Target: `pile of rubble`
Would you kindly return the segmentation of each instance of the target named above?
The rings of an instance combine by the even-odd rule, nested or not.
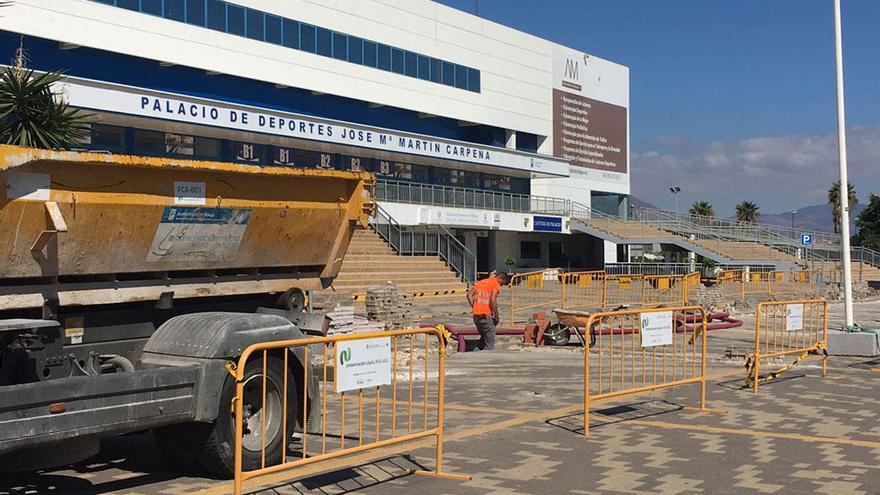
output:
[[[312,297],[311,304],[312,311],[325,314],[330,320],[328,335],[332,335],[352,333],[367,333],[385,331],[385,325],[379,322],[374,322],[360,316],[356,317],[352,294],[345,293],[315,292]]]
[[[689,304],[704,307],[708,312],[721,311],[726,311],[730,309],[730,305],[721,288],[717,286],[708,287],[702,284],[689,290]]]

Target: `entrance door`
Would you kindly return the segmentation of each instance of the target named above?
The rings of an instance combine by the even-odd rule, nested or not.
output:
[[[569,269],[568,260],[563,251],[563,243],[559,242],[549,242],[549,268],[560,268]]]
[[[478,272],[487,272],[491,271],[489,264],[489,236],[484,236],[482,237],[477,237],[476,249],[477,269]]]

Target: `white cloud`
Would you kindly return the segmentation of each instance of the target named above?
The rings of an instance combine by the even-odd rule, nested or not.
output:
[[[772,137],[756,137],[738,141],[693,141],[667,136],[659,136],[646,143],[645,150],[633,153],[632,162],[633,195],[667,209],[674,203],[667,186],[678,185],[683,189],[679,202],[683,206],[697,200],[709,200],[720,215],[729,215],[736,203],[742,200],[756,201],[765,213],[772,213],[798,207],[826,202],[826,190],[838,177],[837,134],[803,135]],[[862,199],[870,192],[880,193],[880,126],[852,127],[848,134],[849,178]]]

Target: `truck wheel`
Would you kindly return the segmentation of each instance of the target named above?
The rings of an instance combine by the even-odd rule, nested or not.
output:
[[[189,440],[191,430],[194,426],[199,427],[191,423],[183,423],[153,429],[153,435],[169,466],[179,472],[187,474],[198,474],[201,470],[201,468],[196,460],[192,455],[191,446]]]
[[[266,467],[279,464],[297,423],[297,419],[302,413],[299,405],[299,389],[294,375],[288,369],[287,386],[287,439],[282,438],[284,370],[284,360],[270,355],[266,364],[266,401],[264,406],[262,397],[263,367],[262,359],[253,359],[247,364],[244,377],[243,418],[244,424],[242,466],[245,471],[260,469],[262,460],[263,433],[262,426],[265,417],[265,437]],[[235,380],[227,376],[220,395],[219,415],[212,424],[198,424],[190,431],[195,457],[206,472],[219,478],[229,478],[234,476],[235,419],[230,406],[235,395]]]

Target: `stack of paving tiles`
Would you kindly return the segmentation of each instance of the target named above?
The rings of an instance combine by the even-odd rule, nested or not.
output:
[[[399,293],[395,284],[388,282],[382,286],[368,289],[366,297],[366,306],[368,318],[373,321],[383,322],[387,330],[413,328],[415,324],[412,314],[412,302],[403,295]]]
[[[323,313],[331,320],[328,335],[332,335],[352,332],[354,328],[355,316],[352,294],[341,292],[334,293],[326,292],[313,292],[311,300],[311,307],[313,312],[318,313]]]

